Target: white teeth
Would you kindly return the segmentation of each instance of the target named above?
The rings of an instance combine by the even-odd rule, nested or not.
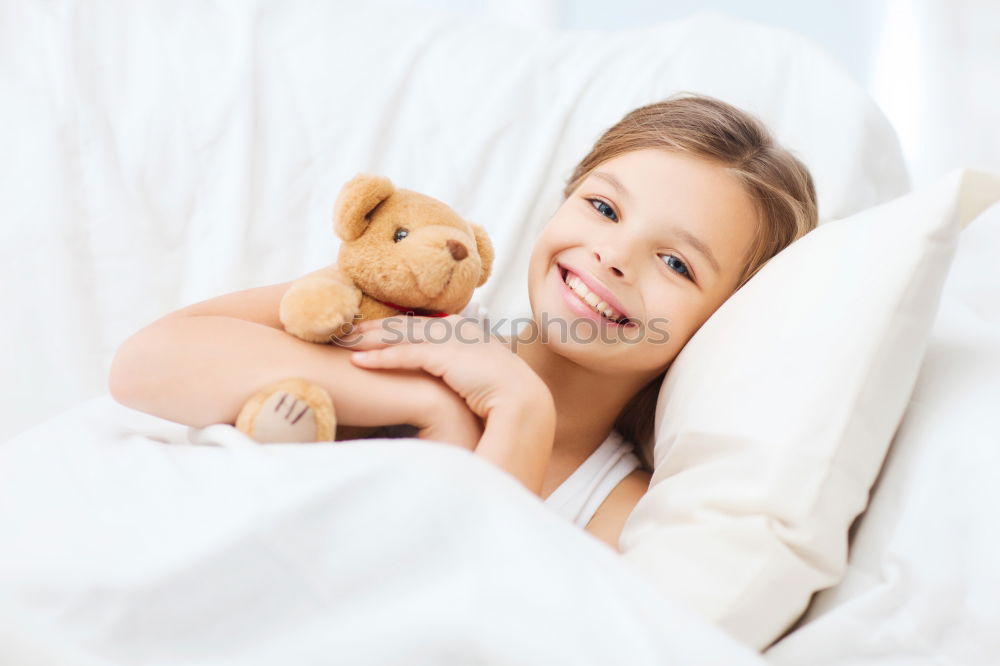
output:
[[[580,298],[598,312],[613,321],[618,321],[624,317],[587,288],[585,284],[576,276],[568,273],[566,277],[565,282]]]

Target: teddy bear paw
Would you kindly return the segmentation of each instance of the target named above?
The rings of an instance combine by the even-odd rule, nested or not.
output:
[[[244,405],[235,423],[235,427],[252,439],[262,443],[333,441],[336,429],[336,422],[332,402],[326,390],[311,382],[301,379],[286,379],[271,385],[251,397]]]
[[[279,319],[287,332],[301,339],[317,343],[330,343],[349,332],[358,315],[362,296],[359,289],[340,280],[322,274],[306,276],[293,284],[284,295],[279,305]]]
[[[360,316],[355,316],[355,312],[329,312],[309,322],[298,325],[286,325],[286,330],[301,339],[319,343],[329,343],[350,333]]]

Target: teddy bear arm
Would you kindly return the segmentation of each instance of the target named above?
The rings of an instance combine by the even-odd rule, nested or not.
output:
[[[332,336],[346,332],[345,325],[353,323],[361,303],[362,292],[345,273],[334,265],[310,273],[293,282],[282,298],[279,308],[279,317],[286,331],[304,340],[319,343],[330,343]]]

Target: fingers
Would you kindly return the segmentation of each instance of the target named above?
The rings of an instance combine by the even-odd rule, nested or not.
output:
[[[365,350],[382,348],[390,344],[406,341],[404,337],[398,333],[398,328],[392,327],[392,336],[388,335],[389,331],[382,322],[386,320],[366,320],[352,326],[349,332],[337,337],[334,341],[337,345],[356,350]]]
[[[348,348],[354,351],[364,351],[382,349],[391,345],[376,333],[362,333],[352,332],[351,334],[337,340],[336,343],[340,346]]]
[[[370,369],[420,369],[439,377],[443,375],[447,361],[446,354],[441,353],[445,350],[437,349],[435,345],[403,344],[364,351],[357,351],[351,354],[351,361],[359,366]]]

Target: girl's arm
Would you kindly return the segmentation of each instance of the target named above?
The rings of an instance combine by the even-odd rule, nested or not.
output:
[[[527,390],[497,405],[486,416],[484,432],[475,452],[514,476],[536,495],[540,495],[554,440],[556,415],[551,393],[547,389],[533,392]]]
[[[263,387],[285,377],[300,377],[314,382],[329,391],[341,423],[362,426],[408,423],[421,429],[421,437],[473,448],[482,433],[481,421],[468,409],[463,400],[437,378],[418,371],[371,372],[351,364],[349,349],[303,341],[285,332],[278,318],[278,304],[291,282],[231,293],[183,308],[156,321],[126,339],[118,349],[110,368],[109,387],[112,397],[121,404],[182,424],[200,427],[215,423],[233,423],[246,400]]]

